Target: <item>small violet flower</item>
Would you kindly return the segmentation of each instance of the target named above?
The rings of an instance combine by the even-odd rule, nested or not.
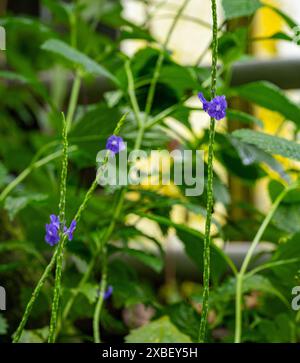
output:
[[[108,286],[108,287],[105,293],[104,292],[104,296],[103,299],[105,300],[110,299],[108,298],[112,295],[113,291],[113,287],[112,286]]]
[[[50,224],[46,224],[46,230],[45,241],[51,246],[53,246],[58,243],[60,239],[59,234],[59,219],[58,217],[54,215],[50,215]]]
[[[225,96],[217,96],[211,101],[210,102],[206,100],[203,94],[204,93],[199,93],[198,96],[201,101],[203,105],[203,110],[208,113],[209,116],[216,119],[216,120],[220,120],[224,118],[226,116],[227,102]]]
[[[74,219],[71,223],[69,228],[65,227],[64,228],[64,232],[67,234],[69,242],[70,240],[71,242],[73,238],[73,234],[76,228],[76,224],[77,224],[75,220]]]
[[[121,136],[112,135],[107,139],[106,148],[106,149],[111,151],[113,154],[117,154],[118,153],[126,148],[125,144]]]
[[[50,246],[54,246],[55,245],[60,241],[60,237],[59,233],[61,224],[58,216],[54,215],[50,215],[50,224],[46,224],[46,231],[45,240]],[[74,219],[71,223],[69,228],[68,229],[65,225],[64,228],[64,233],[68,235],[68,239],[70,242],[73,238],[73,234],[76,228],[76,222]]]

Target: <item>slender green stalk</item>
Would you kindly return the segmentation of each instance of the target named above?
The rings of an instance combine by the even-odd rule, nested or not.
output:
[[[79,72],[77,72],[74,80],[71,92],[70,100],[67,114],[66,119],[67,128],[67,132],[69,132],[70,129],[73,121],[75,111],[79,95],[79,93],[81,85],[81,76]]]
[[[260,265],[248,272],[245,276],[245,277],[249,277],[254,275],[257,274],[257,273],[267,269],[272,269],[277,267],[295,263],[300,262],[300,258],[292,258],[290,259],[277,261],[273,261]]]
[[[17,329],[13,336],[13,342],[16,343],[18,342],[21,336],[23,330],[30,315],[33,305],[36,300],[43,285],[49,276],[50,273],[56,262],[59,253],[64,249],[66,241],[65,234],[62,239],[62,243],[57,247],[53,255],[51,260],[45,270],[42,276],[36,286],[32,295],[32,296],[27,305],[20,324]],[[78,210],[74,218],[73,218],[78,224],[81,218],[81,216],[85,209],[92,195],[98,184],[97,182],[97,178],[95,178],[94,182],[93,182],[85,196],[85,197]],[[125,120],[126,115],[124,115],[119,122],[114,132],[117,134]]]
[[[130,62],[129,60],[125,62],[125,69],[128,81],[128,93],[133,110],[139,128],[141,128],[143,124],[143,122],[140,115],[141,115],[140,109],[137,100],[135,92],[135,88],[133,75],[130,66]]]
[[[62,114],[63,122],[62,134],[63,144],[63,154],[62,161],[61,178],[60,191],[59,212],[59,217],[60,221],[64,226],[65,222],[65,218],[66,200],[66,186],[67,180],[68,158],[68,154],[67,150],[68,150],[67,128],[67,126],[66,121],[64,115],[65,114]]]
[[[208,28],[206,29],[211,29],[211,24],[208,23],[202,20],[192,16],[188,15],[183,15],[182,17],[182,21],[183,20],[194,23],[203,27]],[[173,17],[173,14],[171,13],[166,13],[157,17],[157,19],[168,19]]]
[[[55,264],[58,250],[56,249],[49,263],[44,271],[44,272],[37,284],[27,305],[24,313],[20,323],[17,329],[13,335],[13,343],[17,343],[20,339],[28,319],[30,315],[34,304],[39,294],[42,287],[47,279],[53,268]]]
[[[153,104],[155,93],[157,83],[159,78],[165,55],[165,52],[170,40],[174,30],[183,12],[188,4],[190,0],[185,0],[182,5],[179,9],[174,19],[168,32],[157,60],[155,67],[153,76],[150,85],[149,91],[147,97],[145,111],[146,117],[146,121],[151,112],[151,109]]]
[[[61,175],[60,191],[59,212],[59,219],[61,224],[60,229],[60,240],[57,251],[56,272],[55,276],[54,293],[51,312],[51,317],[50,321],[48,342],[50,343],[54,342],[55,338],[55,331],[57,322],[57,318],[59,303],[59,299],[61,288],[61,282],[62,268],[64,247],[66,236],[64,232],[64,227],[66,224],[65,216],[66,200],[66,187],[67,179],[68,157],[67,148],[68,150],[67,128],[67,124],[65,119],[63,115],[63,130],[62,134],[63,142],[63,153]]]
[[[94,313],[93,322],[93,326],[94,342],[97,343],[101,343],[100,328],[100,321],[101,313],[104,301],[104,297],[107,285],[107,268],[108,270],[107,261],[107,251],[106,246],[103,246],[102,257],[102,266],[101,279],[99,297],[97,301]]]
[[[206,337],[208,311],[209,307],[209,294],[210,272],[210,258],[211,238],[210,234],[212,217],[212,210],[214,202],[213,189],[213,167],[214,149],[215,127],[215,119],[211,118],[210,124],[209,137],[208,162],[207,192],[206,220],[205,227],[204,249],[203,258],[203,301],[200,325],[198,339],[199,342],[204,342]],[[216,95],[217,64],[218,50],[218,38],[217,11],[216,0],[211,0],[213,23],[213,34],[212,57],[211,86],[211,98],[213,99]]]
[[[281,202],[289,191],[295,187],[295,185],[289,187],[284,189],[279,195],[274,202],[269,212],[265,218],[256,235],[247,253],[243,262],[239,273],[236,278],[236,294],[235,317],[235,343],[240,343],[242,334],[242,299],[243,283],[247,269],[252,257],[254,252],[264,233],[266,229],[273,217],[277,209]]]
[[[138,150],[141,145],[144,133],[144,126],[143,121],[140,117],[140,112],[138,104],[136,98],[134,82],[129,62],[125,62],[125,68],[128,79],[128,91],[130,102],[136,118],[137,123],[139,127],[138,134],[134,146],[134,150]],[[122,189],[118,197],[116,207],[113,213],[113,216],[111,221],[104,233],[101,240],[101,245],[105,246],[109,240],[115,228],[116,222],[119,218],[124,204],[126,192],[127,188],[122,188]],[[80,282],[77,288],[73,293],[66,306],[63,313],[63,320],[65,320],[69,313],[80,290],[80,287],[86,282],[90,275],[93,269],[97,259],[99,253],[96,253],[97,257],[95,255],[92,260],[86,272]],[[123,117],[118,124],[114,132],[115,136],[118,134],[127,115],[126,113]],[[100,319],[100,313],[98,317],[99,317],[98,325],[99,327]]]
[[[54,291],[54,295],[53,299],[51,316],[49,333],[48,342],[53,344],[55,341],[57,328],[59,303],[60,298],[61,286],[62,270],[63,254],[66,241],[66,234],[62,233],[62,237],[58,247],[57,263],[56,268],[56,273]],[[98,184],[97,175],[94,181],[88,191],[85,197],[83,202],[79,208],[74,218],[74,220],[78,223],[84,210],[85,210],[86,206]],[[120,129],[125,121],[127,114],[125,114],[120,120],[117,125],[114,131],[115,135],[119,134]],[[108,159],[108,153],[104,162],[105,164]],[[66,133],[65,134],[65,140],[67,140]]]

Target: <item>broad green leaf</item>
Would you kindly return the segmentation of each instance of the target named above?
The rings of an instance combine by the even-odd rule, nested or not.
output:
[[[123,321],[117,317],[112,314],[114,313],[107,310],[104,305],[102,312],[101,313],[101,327],[110,334],[113,334],[125,336],[128,332],[128,329],[125,325]]]
[[[14,219],[15,215],[19,212],[29,204],[35,202],[40,202],[46,200],[48,196],[44,194],[40,194],[36,193],[38,194],[29,194],[24,196],[18,197],[13,197],[9,196],[5,201],[4,207],[8,212],[9,217],[12,221]]]
[[[264,5],[271,9],[281,17],[292,30],[296,28],[297,28],[298,24],[290,17],[285,13],[278,8],[268,4]]]
[[[289,306],[288,302],[279,290],[271,283],[269,279],[264,276],[260,275],[251,275],[253,276],[245,277],[243,290],[244,292],[257,290],[255,291],[260,291],[274,295],[278,297],[285,305]]]
[[[52,52],[62,57],[76,66],[81,68],[81,70],[87,73],[106,77],[113,81],[114,83],[118,83],[118,82],[114,75],[107,70],[103,67],[84,54],[70,46],[62,41],[55,39],[49,39],[42,45],[42,49]]]
[[[289,304],[285,298],[282,294],[270,281],[267,277],[261,275],[255,274],[256,275],[245,276],[243,282],[243,294],[253,291],[259,291],[267,293],[273,295],[277,296],[284,304],[288,306]],[[234,299],[236,291],[236,279],[237,278],[233,277],[228,279],[228,280],[215,290],[212,293],[210,298],[213,305],[214,304],[228,302],[233,299]]]
[[[294,338],[294,332],[296,327],[294,325],[294,321],[290,318],[288,314],[283,314],[283,313],[274,317],[274,320],[269,320],[265,319],[261,320],[258,326],[259,333],[263,335],[264,342],[271,343],[291,343]]]
[[[226,31],[219,39],[218,50],[219,56],[223,61],[227,65],[231,64],[239,59],[245,55],[249,41],[248,39],[249,37],[248,32],[250,31],[245,27],[241,27],[232,32]]]
[[[175,324],[178,329],[183,333],[189,336],[195,342],[197,342],[198,336],[198,331],[194,328],[200,325],[200,315],[196,311],[191,305],[191,303],[181,302],[175,304],[169,305],[165,308],[163,313],[169,316],[172,323]]]
[[[54,32],[40,21],[33,18],[18,16],[14,16],[12,17],[4,17],[0,19],[0,25],[2,25],[6,27],[10,25],[15,25],[19,28],[24,27],[26,27],[38,32],[47,34],[48,35],[53,34]]]
[[[18,261],[18,262],[5,263],[1,263],[0,268],[0,273],[11,271],[12,271],[19,268],[22,264],[22,263]]]
[[[48,326],[40,329],[30,330],[24,330],[21,336],[20,343],[45,343],[47,340],[49,330]]]
[[[75,4],[69,4],[65,2],[59,2],[55,0],[42,0],[44,6],[46,6],[58,20],[65,22],[68,22],[71,15],[71,14],[75,12]]]
[[[247,129],[242,129],[233,132],[232,135],[236,137],[246,143],[257,146],[260,149],[266,152],[271,154],[280,155],[284,157],[296,160],[300,160],[300,145],[293,141],[291,141],[275,136],[270,135],[263,133]]]
[[[278,40],[293,41],[293,38],[285,33],[281,32],[277,32],[269,36],[263,37],[257,37],[252,39],[252,41],[256,41],[273,40]]]
[[[300,232],[291,237],[287,241],[280,243],[271,260],[273,262],[284,261],[300,257]],[[300,263],[296,261],[295,263],[284,264],[280,266],[275,266],[272,270],[277,280],[281,281],[283,285],[288,286],[289,289],[297,283],[297,275],[300,269]]]
[[[87,108],[83,115],[76,120],[70,132],[69,138],[70,144],[74,144],[78,145],[79,152],[73,158],[81,167],[92,166],[94,167],[96,163],[96,156],[99,151],[104,149],[107,137],[111,135],[117,123],[120,118],[120,114],[118,110],[114,108],[112,109],[108,108],[103,102],[99,104],[95,104]]]
[[[0,188],[1,188],[9,182],[10,180],[9,174],[7,169],[3,163],[1,161],[0,164]]]
[[[263,4],[258,0],[222,0],[222,5],[225,13],[225,17],[227,20],[239,17],[249,16],[254,14],[258,9],[262,7]]]
[[[239,121],[239,122],[252,125],[253,124],[263,128],[263,123],[261,120],[254,116],[238,110],[228,109],[227,108],[226,115],[228,121]]]
[[[142,250],[140,250],[129,248],[114,248],[115,252],[119,252],[124,253],[135,258],[144,264],[148,266],[158,273],[162,271],[163,267],[163,261],[160,257],[153,254],[151,254]]]
[[[14,81],[19,82],[24,84],[29,83],[30,83],[30,80],[26,77],[20,74],[10,71],[0,71],[0,78],[5,79],[10,81]]]
[[[272,201],[273,203],[279,195],[283,190],[285,186],[279,182],[275,180],[271,180],[268,186],[269,195]],[[300,188],[297,188],[290,190],[284,198],[281,204],[300,204]]]
[[[241,97],[262,107],[278,112],[282,115],[288,120],[292,121],[298,126],[300,126],[300,107],[286,96],[282,90],[275,85],[269,82],[264,81],[255,82],[246,84],[242,86],[234,88],[233,93]]]
[[[191,339],[186,335],[180,332],[175,325],[173,325],[168,317],[164,316],[159,319],[152,322],[137,329],[131,331],[129,335],[125,337],[126,343],[191,343]]]
[[[86,283],[78,290],[87,298],[90,304],[94,304],[96,302],[98,291],[99,293],[99,288],[100,286],[96,284]]]
[[[232,144],[237,151],[242,161],[243,165],[250,165],[254,163],[263,163],[267,165],[272,169],[279,174],[279,176],[288,182],[290,182],[289,176],[285,173],[282,165],[271,155],[260,149],[257,146],[245,143],[236,138],[228,136]]]
[[[9,241],[7,242],[0,242],[0,253],[6,252],[9,251],[22,251],[28,253],[28,254],[36,257],[37,258],[41,261],[43,261],[43,259],[41,255],[34,247],[30,242],[24,241]]]
[[[293,234],[297,232],[300,232],[300,203],[296,204],[297,203],[293,204],[281,204],[277,209],[274,215],[272,220],[275,225],[280,229],[289,233]]]
[[[108,280],[108,284],[113,287],[113,297],[114,305],[117,307],[134,305],[139,303],[143,303],[147,304],[154,301],[155,299],[148,285],[145,281],[140,282],[136,272],[133,267],[126,263],[120,259],[116,258],[111,261],[109,265]]]
[[[154,221],[163,226],[171,227],[175,228],[178,236],[184,244],[186,251],[188,255],[195,263],[197,267],[201,270],[203,270],[203,240],[204,236],[199,232],[184,225],[175,223],[167,218],[155,215],[149,213],[145,214],[141,213],[136,213],[139,215]],[[211,254],[212,274],[213,279],[217,279],[226,271],[227,265],[234,270],[234,267],[232,262],[228,256],[226,256],[224,252],[214,244],[212,244]]]

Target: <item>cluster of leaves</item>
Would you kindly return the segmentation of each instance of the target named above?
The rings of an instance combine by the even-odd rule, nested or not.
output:
[[[158,79],[152,107],[142,144],[143,150],[166,149],[175,139],[182,149],[196,150],[205,149],[208,142],[208,133],[196,134],[189,120],[194,109],[185,102],[199,91],[208,94],[209,69],[202,65],[183,65],[176,62],[169,51],[159,46],[146,25],[138,26],[123,18],[121,0],[79,1],[75,4],[51,0],[42,0],[43,5],[49,14],[47,20],[9,15],[0,20],[7,30],[7,69],[0,72],[0,115],[1,119],[0,174],[1,231],[0,236],[1,281],[7,289],[9,310],[0,316],[0,332],[7,341],[15,329],[30,295],[32,286],[41,274],[52,251],[43,241],[45,222],[57,207],[61,148],[60,141],[60,112],[65,106],[69,93],[71,74],[79,74],[85,82],[69,135],[70,161],[67,198],[69,218],[73,215],[95,173],[96,153],[103,148],[117,121],[124,112],[130,112],[122,134],[130,150],[137,136],[137,120],[131,107],[127,76],[124,66],[127,56],[120,51],[123,40],[145,40],[145,47],[136,52],[130,60],[139,110],[144,110],[157,59],[163,54],[164,59]],[[198,271],[195,280],[200,281],[203,268],[203,235],[194,229],[173,221],[171,215],[174,206],[179,205],[192,214],[205,217],[206,193],[198,197],[186,197],[184,185],[177,189],[175,198],[164,195],[161,189],[132,188],[135,198],[127,198],[111,240],[119,243],[109,243],[108,283],[114,287],[113,295],[102,311],[101,326],[105,340],[125,338],[126,342],[188,342],[197,340],[202,293],[201,285],[193,282],[167,281],[159,290],[157,282],[167,260],[160,241],[130,222],[130,216],[147,219],[159,226],[164,237],[172,228],[183,243],[186,255],[192,260]],[[291,290],[298,282],[300,250],[300,190],[296,189],[286,196],[262,238],[274,244],[274,250],[245,281],[243,292],[245,296],[244,340],[274,342],[299,341],[300,335],[296,313],[290,309]],[[88,280],[80,286],[76,301],[61,328],[60,341],[91,341],[90,322],[93,316],[101,272],[101,256],[99,252],[99,238],[112,219],[112,207],[118,192],[99,188],[87,210],[72,242],[68,244],[63,283],[63,310],[93,260],[94,268]],[[269,178],[269,199],[274,200],[284,186],[297,172],[286,168],[276,155],[296,161],[300,160],[300,146],[297,142],[266,134],[261,120],[243,111],[229,108],[227,122],[238,121],[246,128],[229,133],[216,131],[216,158],[226,171],[250,188],[263,178]],[[288,98],[276,85],[262,81],[231,88],[229,76],[233,64],[248,57],[249,28],[240,27],[231,32],[222,27],[219,34],[219,56],[221,60],[217,93],[226,95],[229,101],[237,97],[281,114],[285,122],[292,124],[296,138],[300,121],[300,106]],[[212,278],[210,341],[232,341],[234,320],[235,272],[233,261],[213,243],[211,264]],[[232,204],[229,191],[219,175],[215,173],[215,201],[226,209],[239,208],[248,212],[249,218],[237,220],[226,217],[222,226],[215,221],[216,231],[213,237],[224,241],[251,240],[264,217],[256,208],[242,201],[237,205]],[[45,341],[47,334],[47,319],[51,297],[51,278],[43,289],[33,310],[32,319],[22,337],[22,341]],[[256,11],[264,5],[258,0],[222,0],[226,21],[244,16],[249,17],[249,25]],[[277,9],[272,8],[286,23],[290,33],[276,34],[269,38],[291,40],[296,23]],[[128,319],[129,315],[138,315],[135,309],[142,304],[150,312],[145,325],[139,328],[138,319]],[[179,134],[165,119],[170,116],[187,131]],[[135,267],[146,266],[148,272],[140,276]]]

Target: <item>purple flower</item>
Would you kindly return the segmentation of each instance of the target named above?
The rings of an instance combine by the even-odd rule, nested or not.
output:
[[[114,154],[116,154],[125,149],[125,144],[121,136],[112,135],[107,139],[106,148],[106,149],[111,151]]]
[[[65,225],[64,229],[64,233],[67,234],[68,238],[68,239],[70,242],[73,238],[73,234],[76,228],[77,222],[76,224],[76,220],[73,220],[71,223],[69,228],[68,229]]]
[[[58,216],[57,216],[53,214],[51,215],[50,216],[50,224],[46,224],[46,230],[45,241],[51,246],[53,246],[57,244],[60,240],[60,234],[59,236],[60,228],[61,224]],[[73,238],[73,234],[76,228],[76,222],[74,219],[71,223],[69,229],[65,226],[63,227],[64,233],[68,235],[68,239],[70,242]]]
[[[224,118],[226,115],[227,104],[225,96],[216,96],[212,101],[208,102],[203,95],[203,93],[199,93],[198,96],[201,101],[203,104],[203,110],[208,113],[210,117],[217,119],[215,120],[220,120]]]
[[[51,246],[52,246],[56,245],[59,241],[60,240],[59,233],[59,225],[60,227],[59,217],[55,216],[56,215],[51,215],[50,218],[50,224],[46,224],[46,230],[45,241]]]
[[[103,299],[106,300],[111,296],[113,292],[113,288],[112,286],[108,286],[108,287],[105,293],[104,292],[104,296]]]
[[[51,215],[50,216],[50,220],[51,224],[57,228],[58,230],[60,226],[60,224],[59,217],[53,214]]]

